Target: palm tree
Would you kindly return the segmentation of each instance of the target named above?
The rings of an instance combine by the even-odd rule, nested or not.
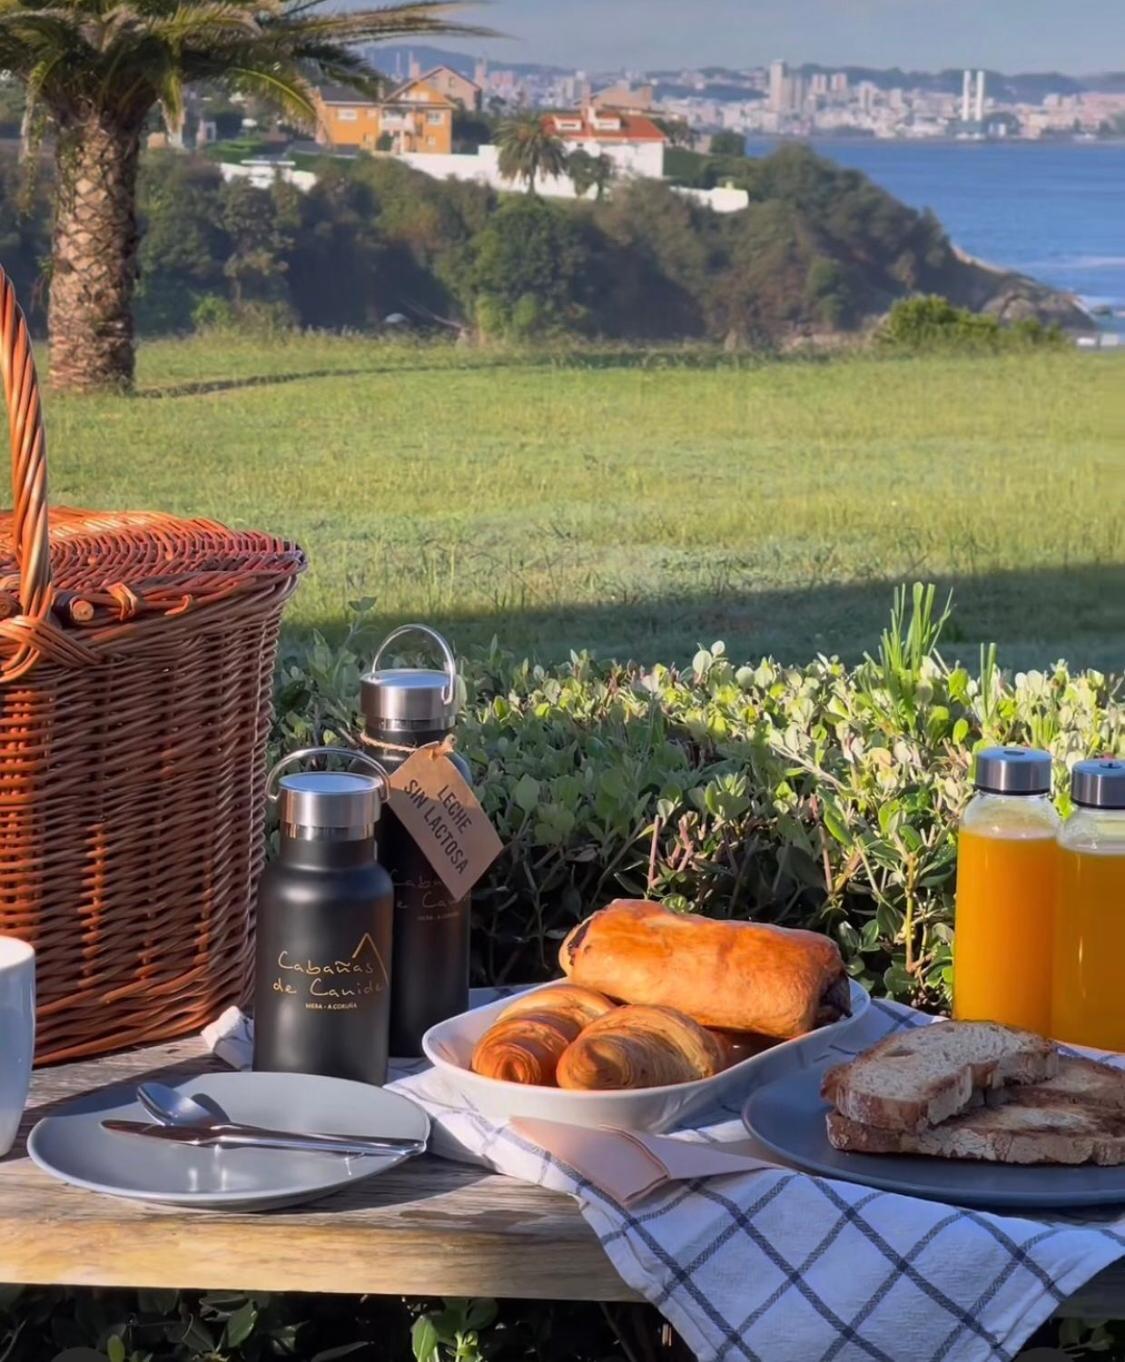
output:
[[[535,193],[535,180],[541,176],[561,176],[567,172],[567,156],[563,144],[559,138],[549,131],[544,120],[536,114],[505,120],[498,130],[499,157],[498,162],[501,175],[508,180],[525,180],[529,193]]]
[[[321,0],[0,0],[0,66],[23,82],[30,110],[42,109],[52,120],[55,137],[57,200],[49,291],[50,375],[56,387],[73,390],[131,386],[134,369],[132,306],[137,257],[136,178],[143,128],[152,109],[159,104],[169,125],[176,126],[183,115],[185,85],[202,81],[266,99],[289,118],[306,126],[316,123],[315,79],[332,80],[362,91],[377,91],[380,77],[351,47],[356,44],[415,34],[481,33],[443,17],[456,5],[430,0],[351,11],[322,11]]]
[[[614,163],[609,156],[603,153],[595,157],[580,147],[571,153],[567,161],[567,173],[573,184],[576,196],[580,198],[585,197],[591,188],[595,190],[595,198],[601,202],[608,185],[613,178],[615,171]]]

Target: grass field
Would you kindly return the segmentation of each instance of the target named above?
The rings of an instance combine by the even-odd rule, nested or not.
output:
[[[977,641],[995,638],[1009,666],[1043,665],[1057,658],[1121,670],[1125,659],[1125,363],[1111,355],[1043,354],[997,359],[844,359],[742,366],[595,351],[569,360],[341,339],[305,338],[268,343],[204,339],[149,344],[140,353],[141,397],[47,400],[52,500],[103,507],[154,507],[282,532],[303,542],[314,564],[291,609],[290,626],[340,630],[351,599],[373,596],[378,623],[422,618],[445,625],[462,648],[493,636],[547,660],[581,647],[647,660],[684,658],[699,644],[721,639],[739,657],[769,652],[797,661],[823,649],[852,657],[875,642],[896,582],[924,577],[954,589],[957,611],[947,651],[975,659]]]

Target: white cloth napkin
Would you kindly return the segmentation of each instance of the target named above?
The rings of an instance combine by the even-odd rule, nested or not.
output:
[[[500,1172],[573,1195],[621,1277],[659,1309],[704,1362],[1006,1362],[1064,1298],[1125,1253],[1125,1213],[1118,1207],[1104,1215],[1015,1217],[969,1210],[798,1173],[766,1162],[750,1170],[674,1182],[663,1178],[641,1200],[616,1197],[513,1123],[497,1126],[466,1106],[434,1072],[423,1069],[392,1084],[428,1109],[435,1123],[436,1151],[485,1162]],[[932,1019],[898,1005],[878,1002],[825,1052],[847,1058],[894,1030],[924,1024]],[[729,1105],[699,1117],[698,1128],[676,1133],[675,1141],[714,1146],[746,1139],[737,1108]],[[214,1042],[217,1053],[239,1054],[240,1021],[235,1019]],[[496,996],[482,991],[477,1006]]]

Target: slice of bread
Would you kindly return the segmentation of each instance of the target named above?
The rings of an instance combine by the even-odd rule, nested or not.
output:
[[[937,1125],[969,1107],[976,1094],[1008,1085],[1043,1082],[1057,1072],[1058,1056],[1054,1043],[1041,1036],[995,1023],[943,1021],[892,1034],[853,1061],[830,1069],[824,1076],[821,1093],[846,1120],[887,1131],[918,1132]]]
[[[1119,1113],[1063,1101],[1046,1104],[1044,1099],[1035,1107],[1013,1102],[996,1107],[982,1106],[953,1117],[940,1126],[916,1131],[887,1131],[852,1121],[835,1111],[827,1113],[828,1142],[837,1150],[875,1154],[911,1154],[1012,1164],[1097,1164],[1102,1166],[1125,1164],[1125,1126]]]
[[[1033,1108],[1043,1103],[1078,1105],[1088,1109],[1115,1113],[1125,1122],[1125,1069],[1082,1057],[1061,1056],[1057,1074],[1046,1082],[998,1090],[995,1095],[1004,1102]]]

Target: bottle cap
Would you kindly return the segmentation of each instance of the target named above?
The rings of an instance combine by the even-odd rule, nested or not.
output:
[[[1073,767],[1071,775],[1071,793],[1074,803],[1083,807],[1103,809],[1125,809],[1125,760],[1112,758],[1082,760]]]
[[[301,749],[284,757],[268,773],[266,784],[267,800],[277,805],[281,825],[286,836],[302,840],[355,841],[373,837],[387,780],[385,768],[368,754],[335,747]],[[300,771],[285,775],[280,774],[286,767],[331,757],[365,765],[374,774],[330,771]]]
[[[357,773],[302,771],[280,777],[278,801],[280,820],[288,835],[309,838],[318,834],[329,840],[357,840],[372,836],[380,813],[380,781],[375,777]]]
[[[1022,747],[1011,746],[984,749],[977,754],[974,779],[975,788],[984,792],[1013,795],[1033,795],[1049,793],[1051,788],[1052,760],[1048,752]]]
[[[361,679],[361,703],[367,732],[446,731],[454,727],[458,712],[458,679],[455,659],[450,645],[440,634],[424,625],[413,624],[399,627],[385,638],[376,653],[370,671]],[[390,644],[408,633],[421,633],[433,642],[445,662],[445,670],[432,670],[420,668],[380,668],[380,661]]]

